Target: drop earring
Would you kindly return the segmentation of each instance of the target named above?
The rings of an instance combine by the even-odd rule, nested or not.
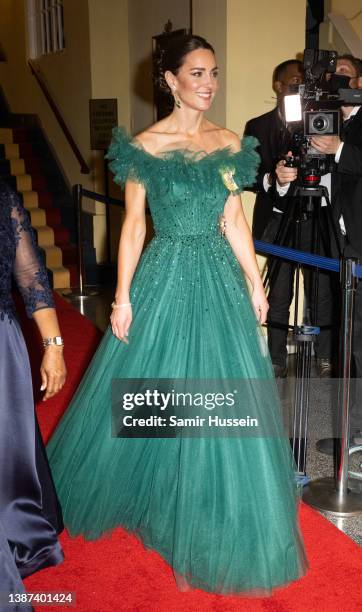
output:
[[[180,99],[176,96],[176,89],[177,88],[173,87],[174,97],[175,104],[177,108],[181,108],[181,103]]]

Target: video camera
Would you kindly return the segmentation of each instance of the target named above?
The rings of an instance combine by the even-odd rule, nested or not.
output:
[[[305,75],[305,84],[297,86],[290,86],[291,94],[284,97],[284,116],[286,124],[291,136],[289,147],[294,156],[285,158],[287,166],[300,168],[300,179],[303,186],[308,187],[315,187],[319,185],[321,175],[332,172],[334,160],[333,156],[320,153],[310,143],[311,137],[315,135],[340,135],[340,107],[344,105],[362,104],[362,90],[348,88],[350,77],[336,74],[337,52],[323,50],[305,49],[303,63]],[[291,88],[296,88],[294,93]]]

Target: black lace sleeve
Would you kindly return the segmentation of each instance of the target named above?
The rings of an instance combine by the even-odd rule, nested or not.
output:
[[[35,311],[45,308],[54,308],[54,302],[46,271],[41,261],[33,230],[26,212],[17,196],[14,192],[10,192],[9,196],[11,199],[11,219],[16,248],[16,252],[13,272],[19,289],[22,295],[27,313],[30,318]]]

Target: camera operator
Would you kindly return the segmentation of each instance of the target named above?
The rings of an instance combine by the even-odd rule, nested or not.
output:
[[[257,149],[261,158],[261,162],[255,188],[257,195],[255,203],[253,218],[253,237],[260,240],[272,216],[274,205],[274,194],[271,188],[272,182],[272,174],[275,169],[275,165],[281,154],[285,154],[290,135],[285,125],[282,112],[284,96],[290,92],[290,86],[300,85],[304,79],[302,62],[295,59],[289,59],[278,65],[273,71],[272,86],[277,98],[277,106],[271,111],[248,121],[245,127],[244,135],[253,135],[259,140],[260,145]]]
[[[316,136],[312,138],[312,145],[320,152],[335,155],[336,168],[331,177],[332,195],[331,199],[335,217],[339,222],[338,226],[340,231],[343,254],[348,257],[355,257],[362,263],[362,106],[342,106],[343,127],[341,136]],[[355,395],[353,399],[350,416],[352,443],[360,442],[362,425],[362,283],[360,280],[357,285],[354,315],[354,327],[352,351],[353,357],[353,374],[356,379]],[[361,61],[349,55],[343,55],[338,58],[336,73],[350,77],[349,88],[362,88],[362,80]],[[332,453],[332,444],[328,440],[319,442],[318,447],[322,452]]]
[[[312,136],[311,145],[321,153],[334,155],[335,169],[332,174],[322,176],[322,182],[329,187],[333,212],[339,236],[343,254],[348,257],[358,258],[362,263],[362,106],[342,106],[341,110],[343,121],[341,136],[335,135],[327,136]],[[353,352],[353,374],[356,379],[356,383],[350,415],[351,431],[351,444],[361,442],[362,417],[362,283],[358,282],[357,286],[354,317]],[[362,88],[361,61],[348,54],[340,56],[337,60],[336,75],[349,76],[349,88]],[[296,177],[295,169],[286,167],[283,159],[277,166],[276,173],[280,184],[286,188]],[[328,439],[318,441],[317,447],[320,451],[329,454],[333,454],[333,441]]]
[[[288,150],[290,135],[284,122],[282,109],[284,97],[290,92],[290,86],[301,84],[304,76],[302,62],[295,60],[287,60],[275,68],[273,75],[273,88],[277,96],[277,107],[272,111],[249,121],[246,125],[244,134],[256,136],[260,143],[259,151],[261,163],[258,179],[255,188],[257,194],[253,218],[253,237],[274,243],[283,215],[283,210],[292,204],[290,196],[293,190],[290,185],[297,177],[297,169],[286,167],[284,161],[279,163],[275,172],[276,163]],[[293,298],[294,266],[287,261],[279,260],[276,271],[270,280],[268,323],[268,344],[276,377],[285,377],[287,373],[287,340],[290,306]],[[318,305],[318,325],[329,326],[333,317],[332,306],[331,280],[329,274],[321,272],[319,276]],[[328,377],[331,373],[332,335],[331,329],[321,330],[316,348],[318,375]],[[312,245],[312,219],[301,222],[301,240],[297,247],[310,252]],[[307,270],[304,276],[306,288],[310,283]],[[311,298],[308,304],[313,307]]]

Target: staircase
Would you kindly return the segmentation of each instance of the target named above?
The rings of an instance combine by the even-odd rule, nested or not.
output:
[[[38,245],[54,289],[63,289],[77,286],[77,255],[75,243],[74,224],[74,216],[71,198],[62,185],[54,167],[54,161],[51,157],[48,147],[44,143],[40,128],[32,127],[4,127],[0,125],[0,176],[6,182],[21,196],[24,206],[30,215],[32,225],[36,233]]]

